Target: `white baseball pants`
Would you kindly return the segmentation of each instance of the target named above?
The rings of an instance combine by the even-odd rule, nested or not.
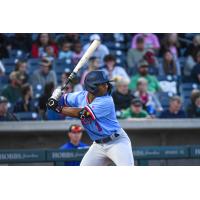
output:
[[[80,165],[83,166],[103,166],[112,165],[113,163],[118,166],[133,166],[134,164],[134,158],[133,158],[131,142],[128,136],[123,129],[120,129],[117,133],[121,135],[107,143],[103,144],[98,144],[95,142],[93,143],[83,158]]]

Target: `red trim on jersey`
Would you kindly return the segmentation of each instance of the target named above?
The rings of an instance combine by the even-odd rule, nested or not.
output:
[[[89,102],[89,98],[88,97],[89,93],[87,93],[86,98],[86,103],[89,104],[91,104]]]
[[[85,106],[85,108],[90,114],[92,118],[92,120],[95,120],[96,118],[94,114],[90,108],[89,106]]]

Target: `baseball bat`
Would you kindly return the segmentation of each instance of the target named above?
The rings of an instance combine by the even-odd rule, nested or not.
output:
[[[82,57],[79,61],[77,65],[75,67],[70,75],[67,79],[65,83],[62,87],[61,90],[64,90],[67,86],[74,78],[79,70],[83,67],[92,55],[96,49],[97,49],[100,44],[100,41],[98,40],[94,40],[90,45],[88,49],[86,51]]]
[[[61,87],[61,91],[62,91],[67,88],[67,85],[73,80],[77,73],[84,65],[89,59],[100,44],[100,41],[98,40],[94,40],[84,54],[75,67],[70,75],[66,80],[65,84]],[[49,99],[48,103],[50,106],[54,105],[54,101],[53,99]]]

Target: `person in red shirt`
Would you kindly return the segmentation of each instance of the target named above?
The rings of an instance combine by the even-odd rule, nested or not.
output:
[[[47,46],[52,48],[54,54],[57,58],[58,53],[58,49],[57,45],[53,42],[50,36],[50,34],[46,33],[40,33],[38,36],[37,40],[36,41],[32,46],[32,48],[31,53],[33,58],[37,58],[46,56],[46,48]]]

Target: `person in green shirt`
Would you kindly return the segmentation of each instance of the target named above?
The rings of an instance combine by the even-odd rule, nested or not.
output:
[[[129,89],[134,90],[136,89],[138,80],[139,79],[142,77],[146,79],[148,84],[148,91],[154,93],[160,91],[160,86],[158,81],[156,77],[152,75],[149,75],[148,72],[148,63],[145,61],[141,61],[138,66],[139,67],[138,70],[138,74],[134,75],[131,79],[131,81],[129,85]]]
[[[149,117],[148,113],[144,110],[143,111],[142,104],[142,103],[140,99],[139,98],[135,98],[131,101],[131,105],[130,108],[126,109],[127,110],[122,111],[121,117],[122,119],[133,118],[147,118]]]
[[[16,103],[19,98],[21,98],[21,86],[25,77],[19,72],[14,71],[14,72],[11,73],[9,77],[10,79],[10,84],[7,85],[2,92],[2,96],[6,97],[10,103]]]

